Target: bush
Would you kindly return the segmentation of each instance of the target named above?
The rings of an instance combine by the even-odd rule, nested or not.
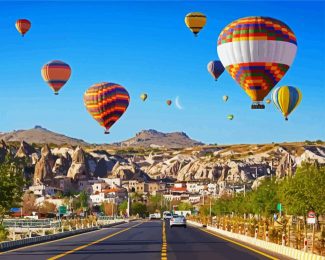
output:
[[[1,224],[0,227],[0,242],[2,241],[6,241],[8,237],[9,233],[8,230],[6,230]]]

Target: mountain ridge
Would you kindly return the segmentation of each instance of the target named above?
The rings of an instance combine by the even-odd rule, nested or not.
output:
[[[203,145],[203,143],[192,139],[184,132],[177,132],[165,133],[152,129],[146,129],[148,130],[143,130],[135,134],[135,136],[123,141],[113,143],[108,145],[123,147],[140,147],[163,148],[182,148]],[[39,125],[37,125],[33,128],[25,130],[21,129],[8,132],[0,132],[0,140],[4,140],[6,142],[20,142],[24,141],[29,143],[42,144],[49,144],[62,145],[66,144],[76,146],[74,145],[87,146],[96,145],[87,142],[81,139],[71,137],[51,131]],[[97,144],[98,145],[106,145],[104,144]]]

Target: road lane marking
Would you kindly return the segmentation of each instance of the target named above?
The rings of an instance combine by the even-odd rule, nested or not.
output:
[[[233,240],[227,238],[223,236],[221,236],[215,233],[209,231],[202,228],[198,228],[198,229],[211,235],[219,238],[223,240],[225,240],[232,243],[245,248],[249,250],[264,256],[270,259],[275,260],[279,260],[279,258],[274,257],[268,254],[258,250],[250,247],[246,245]]]
[[[49,241],[38,243],[22,247],[17,248],[2,252],[0,252],[0,255],[25,249],[35,247],[52,243],[65,240],[79,236],[83,235],[97,232],[102,231],[104,231],[101,229],[97,229],[99,230],[96,230],[88,232],[78,234],[62,238]]]
[[[79,251],[85,248],[101,242],[117,235],[127,231],[133,228],[142,224],[144,223],[140,223],[133,226],[122,230],[104,237],[95,241],[92,242],[78,247],[71,250],[67,251],[63,253],[47,259],[48,260],[55,260],[61,258],[65,256],[73,253],[77,251]]]
[[[162,241],[161,256],[161,260],[167,260],[167,245],[166,234],[165,221],[163,221],[162,228]]]

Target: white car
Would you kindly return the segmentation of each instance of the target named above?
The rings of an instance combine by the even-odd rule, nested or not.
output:
[[[163,214],[163,219],[166,220],[170,220],[172,218],[172,214],[168,212],[167,212]]]
[[[149,220],[156,219],[161,219],[161,217],[160,213],[153,213],[155,214],[150,214],[149,216]]]
[[[186,218],[184,216],[178,215],[173,215],[171,219],[170,220],[170,228],[177,226],[180,226],[185,228],[187,227],[186,222]]]

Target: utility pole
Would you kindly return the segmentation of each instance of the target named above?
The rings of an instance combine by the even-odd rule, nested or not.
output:
[[[246,185],[244,183],[244,198],[246,195]]]
[[[129,219],[130,215],[130,198],[128,193],[127,202],[127,216]]]

